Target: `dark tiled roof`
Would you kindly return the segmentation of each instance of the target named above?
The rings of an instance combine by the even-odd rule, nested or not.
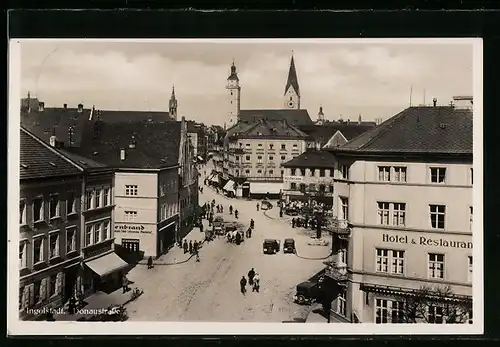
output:
[[[372,126],[359,125],[356,123],[351,124],[333,123],[334,122],[321,125],[314,125],[304,126],[298,127],[303,131],[313,138],[315,141],[320,142],[321,145],[325,145],[337,131],[340,131],[342,134],[348,141],[372,128]]]
[[[107,165],[100,163],[96,161],[83,156],[79,155],[75,153],[70,150],[64,149],[59,149],[58,151],[66,157],[72,161],[85,169],[91,169],[89,170],[103,168],[107,167]]]
[[[298,110],[282,109],[264,109],[260,110],[240,110],[240,120],[244,122],[251,123],[255,122],[259,119],[276,120],[281,120],[286,119],[288,123],[295,126],[312,125],[314,124],[311,119],[309,115],[307,110],[303,109]]]
[[[22,98],[21,101],[21,107],[24,109],[28,109],[30,106],[32,110],[34,110],[38,109],[39,105],[40,102],[38,98],[33,98],[29,97],[31,98]]]
[[[287,81],[284,93],[286,94],[286,93],[290,86],[292,86],[296,92],[299,97],[300,95],[298,80],[293,56],[292,56],[290,64],[289,72]]]
[[[100,120],[109,123],[137,122],[145,121],[156,122],[163,122],[172,120],[168,112],[144,111],[129,111],[107,110],[100,110],[99,116]]]
[[[327,151],[310,150],[305,152],[298,156],[283,164],[283,167],[290,168],[297,167],[320,168],[332,168],[334,164],[334,160],[335,158],[333,154]]]
[[[84,132],[80,148],[71,149],[72,152],[86,157],[114,168],[138,168],[151,169],[179,165],[179,149],[181,133],[181,123],[172,121],[159,123],[145,121],[141,122],[109,123],[101,121],[89,122]],[[124,160],[120,159],[120,149],[125,149],[126,155]],[[135,148],[129,148],[130,143],[135,140]]]
[[[338,148],[338,152],[359,152],[382,153],[395,152],[404,153],[464,154],[473,154],[473,120],[472,111],[465,109],[458,109],[448,106],[410,107]]]
[[[278,137],[276,138],[291,137],[301,137],[306,138],[308,134],[306,134],[297,128],[291,125],[286,121],[279,121],[275,120],[269,121],[265,120],[261,120],[254,123],[247,128],[240,131],[238,136],[243,137],[260,137],[271,138]]]
[[[62,156],[58,154],[56,150],[51,147],[25,129],[21,127],[20,134],[20,180],[52,177],[81,174],[82,170]]]
[[[37,107],[29,112],[25,110],[21,111],[21,125],[28,130],[47,143],[54,132],[58,140],[63,142],[66,147],[70,145],[70,126],[73,130],[72,139],[74,146],[79,146],[84,126],[88,121],[91,111],[90,109],[85,109],[80,113],[77,108],[45,108],[40,112]]]

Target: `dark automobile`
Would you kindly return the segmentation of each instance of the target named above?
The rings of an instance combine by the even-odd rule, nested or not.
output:
[[[265,239],[263,243],[263,253],[266,254],[274,254],[279,252],[280,250],[280,243],[278,240],[274,239]]]
[[[272,203],[266,200],[262,200],[261,203],[261,209],[264,210],[268,210],[272,209],[273,206]]]
[[[307,281],[301,283],[297,285],[296,289],[296,293],[294,297],[294,302],[303,305],[310,305],[315,302],[319,299],[320,291],[318,283]]]
[[[284,240],[283,247],[283,252],[286,253],[295,253],[295,242],[293,238],[288,238]]]

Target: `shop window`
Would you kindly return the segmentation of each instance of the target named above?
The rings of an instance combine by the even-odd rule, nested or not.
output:
[[[34,282],[34,302],[35,304],[40,302],[41,300],[41,280],[39,280]]]
[[[404,302],[382,299],[376,299],[376,315],[375,324],[389,324],[404,323]]]
[[[337,298],[337,313],[343,316],[346,316],[346,310],[347,306],[346,299],[346,292],[344,291],[342,291]]]

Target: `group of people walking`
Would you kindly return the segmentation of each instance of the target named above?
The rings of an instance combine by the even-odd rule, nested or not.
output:
[[[184,254],[188,253],[192,255],[196,255],[196,261],[198,262],[200,261],[199,254],[199,249],[201,244],[202,243],[195,240],[194,243],[191,239],[188,244],[187,240],[184,240],[183,245]]]
[[[260,288],[260,276],[259,274],[255,272],[254,268],[252,268],[248,273],[248,282],[245,276],[242,276],[241,280],[240,281],[240,290],[243,295],[247,294],[246,293],[246,287],[247,283],[252,288],[252,292],[259,292]]]

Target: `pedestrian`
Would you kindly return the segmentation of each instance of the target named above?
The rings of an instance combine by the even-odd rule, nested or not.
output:
[[[200,232],[203,232],[204,230],[203,224],[200,220],[199,226]]]
[[[122,285],[123,293],[124,293],[128,292],[129,288],[129,286],[128,288],[129,282],[126,276],[125,275],[124,273],[122,276]]]
[[[255,276],[256,273],[253,267],[248,273],[248,279],[249,279],[248,281],[249,285],[253,286],[253,280]]]
[[[151,255],[148,259],[147,264],[147,269],[150,269],[154,267],[153,264],[153,260]]]
[[[246,289],[247,280],[246,280],[245,276],[242,276],[241,280],[240,281],[240,289],[242,294],[245,295]]]
[[[253,229],[254,229],[254,225],[255,223],[253,219],[251,219],[250,222],[250,228]]]
[[[305,218],[305,223],[304,221],[305,225],[306,230],[308,228],[309,220],[307,215]]]
[[[234,213],[236,219],[238,219],[238,214],[239,214],[238,210],[235,210]]]
[[[188,253],[188,245],[187,240],[184,240],[183,245],[184,254]]]
[[[257,273],[256,273],[253,279],[253,284],[252,291],[254,291],[259,292],[260,286],[260,275]]]
[[[195,253],[196,255],[196,262],[200,262],[200,259],[198,250],[197,249]]]
[[[279,214],[281,219],[283,216],[283,212],[281,208]]]
[[[191,239],[189,242],[189,253],[192,254],[193,252],[193,244]]]
[[[257,211],[259,211],[260,206],[258,202],[256,205]]]
[[[250,228],[248,232],[248,238],[251,238],[252,234],[252,228]]]
[[[231,204],[229,207],[229,212],[231,216],[233,212],[233,208]]]
[[[295,218],[292,218],[292,228],[295,228]]]
[[[197,241],[195,240],[193,244],[193,251],[195,254],[198,250],[199,245]]]
[[[223,213],[223,209],[224,211],[222,204],[221,206],[220,210],[221,208],[221,213]]]
[[[201,187],[201,193],[203,193],[203,187]]]

